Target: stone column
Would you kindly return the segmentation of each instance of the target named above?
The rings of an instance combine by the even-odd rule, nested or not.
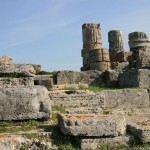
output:
[[[81,69],[82,71],[91,70],[97,70],[104,71],[110,69],[110,63],[109,54],[109,50],[107,49],[103,49],[102,47],[101,30],[100,24],[97,24],[90,23],[86,24],[83,24],[82,26],[83,44],[82,56],[83,58],[83,67]]]
[[[94,49],[98,49],[102,48],[101,33],[101,29],[100,24],[95,24],[90,23],[86,24],[83,24],[82,27],[83,43],[83,49],[87,49],[89,50]]]
[[[89,53],[90,51],[96,49],[100,49],[102,48],[101,33],[101,29],[100,24],[86,23],[82,25],[82,31],[83,47],[82,54],[81,54],[83,58],[83,67],[80,69],[83,70],[81,71],[90,70],[90,60],[89,56],[90,58]]]
[[[123,34],[120,30],[112,30],[108,32],[108,37],[109,45],[109,49],[110,53],[117,53],[123,51],[124,51],[124,47]]]
[[[130,50],[132,53],[130,60],[130,66],[131,68],[144,69],[150,69],[150,42],[147,35],[145,34],[147,33],[141,32],[133,32],[129,34],[128,39],[129,37],[129,43],[128,41],[130,49]]]
[[[130,51],[134,51],[138,48],[143,47],[150,47],[150,42],[147,35],[145,34],[147,33],[141,32],[133,32],[128,35],[129,41],[128,43],[130,48]]]

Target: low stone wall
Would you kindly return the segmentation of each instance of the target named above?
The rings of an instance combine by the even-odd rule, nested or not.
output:
[[[150,101],[149,90],[145,89],[123,89],[125,90],[119,89],[121,90],[105,90],[98,92],[95,93],[90,91],[78,91],[68,92],[68,94],[64,92],[59,91],[55,92],[50,92],[50,98],[52,102],[52,105],[58,105],[68,107],[74,107],[79,108],[81,107],[82,109],[88,107],[94,108],[95,106],[95,110],[98,106],[98,108],[102,108],[104,110],[109,109],[110,111],[113,110],[114,112],[115,108],[117,110],[132,111],[136,111],[140,110],[142,111],[145,109],[149,109],[150,107]]]

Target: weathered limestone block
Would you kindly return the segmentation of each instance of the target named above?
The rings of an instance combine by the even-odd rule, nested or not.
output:
[[[104,96],[104,108],[113,109],[124,110],[128,110],[135,111],[139,109],[140,110],[146,109],[150,108],[149,93],[150,92],[146,89],[126,89],[122,90],[105,90],[98,93],[101,94]]]
[[[36,72],[33,67],[32,65],[18,64],[14,64],[16,65],[4,65],[0,66],[0,76],[13,76],[11,77],[15,76],[14,77],[16,76],[19,77],[17,76],[21,77],[19,76],[26,77],[32,77],[34,76]]]
[[[89,82],[89,78],[88,74],[84,73],[85,72],[70,71],[61,71],[57,73],[54,78],[55,82],[55,83],[60,84],[68,84],[83,83],[88,84]]]
[[[86,49],[95,49],[102,48],[101,33],[101,29],[100,24],[86,23],[88,24],[83,24],[82,27],[83,43],[83,48]]]
[[[145,116],[141,115],[135,116],[133,114],[133,118],[132,116],[128,118],[127,130],[137,138],[140,142],[145,143],[150,143],[150,115]]]
[[[131,147],[134,143],[134,137],[132,135],[128,135],[126,136],[111,137],[109,138],[110,137],[104,138],[85,138],[81,139],[81,146],[82,150],[93,149],[91,150],[98,148],[100,148],[107,145],[113,149],[113,147],[122,146]]]
[[[90,63],[99,62],[109,62],[110,60],[109,54],[109,50],[107,49],[103,49],[105,48],[101,49],[96,49],[89,51]]]
[[[103,114],[103,109],[98,106],[92,106],[90,107],[84,107],[70,108],[66,109],[66,112],[69,114]]]
[[[96,70],[103,71],[111,69],[111,65],[110,62],[97,62],[93,63],[90,63],[90,70]]]
[[[141,47],[150,47],[150,42],[147,35],[145,34],[147,33],[141,32],[133,32],[128,35],[129,40],[128,44],[129,42],[130,51],[136,51],[136,48]]]
[[[35,72],[39,72],[41,69],[41,65],[37,64],[29,64],[27,65],[31,65],[35,68],[33,69],[37,71]]]
[[[127,70],[120,74],[118,80],[119,78],[119,83],[120,87],[149,87],[150,85],[150,70],[146,69],[129,69],[131,70]]]
[[[122,51],[124,51],[124,47],[123,34],[120,30],[111,30],[113,31],[109,31],[108,34],[109,48],[110,53],[116,53]]]
[[[114,86],[118,87],[118,77],[120,73],[120,71],[112,70],[107,70],[109,71],[105,71],[103,75],[103,79],[104,79],[107,86],[112,87],[116,87]]]
[[[31,77],[27,77],[15,78],[11,78],[5,77],[7,78],[0,78],[0,86],[2,87],[6,87],[21,86],[34,86],[34,79]]]
[[[141,48],[137,48],[137,51],[133,53],[135,61],[136,61],[135,66],[135,68],[141,68],[150,69],[150,47],[147,48],[145,47]]]
[[[120,135],[124,135],[126,131],[126,121],[124,117],[123,116],[111,115],[105,115],[87,114],[70,114],[72,115],[66,114],[62,115],[62,114],[58,116],[58,122],[60,129],[62,133],[71,135],[76,136],[83,136],[90,137],[88,136],[99,137],[115,137]]]
[[[89,71],[84,71],[84,73],[88,74],[89,78],[89,84],[97,85],[101,86],[99,85],[104,85],[104,83],[102,77],[103,72],[96,70],[87,70]]]
[[[28,139],[21,135],[3,134],[1,134],[0,137],[0,150],[23,150],[21,149],[36,150],[44,149],[53,150],[57,150],[58,148],[49,141],[49,142],[44,141],[46,140],[32,139]]]
[[[39,85],[43,86],[47,88],[47,90],[51,90],[54,84],[53,82],[53,78],[52,75],[36,75],[34,78],[34,83],[35,85]]]
[[[118,70],[123,70],[129,68],[129,62],[128,62],[130,58],[131,60],[130,61],[134,60],[132,59],[131,59],[132,52],[128,52],[120,51],[122,52],[114,53],[110,53],[111,68],[111,69]]]
[[[0,57],[0,65],[13,65],[12,57],[8,56],[4,56]]]
[[[121,70],[119,71],[124,70],[129,68],[129,62],[120,62],[122,63],[116,62],[111,62],[111,69],[115,70],[119,70],[117,71]]]
[[[33,86],[35,87],[18,87],[6,88],[0,87],[0,120],[17,120],[36,119],[46,119],[50,118],[51,108],[50,100],[49,97],[48,92],[45,87],[37,86]]]
[[[49,95],[50,95],[50,97],[52,105],[57,105],[62,106],[62,105],[66,107],[73,107],[71,108],[78,107],[96,107],[98,106],[99,108],[103,108],[104,104],[104,97],[103,93],[96,93],[89,91],[79,91],[81,90],[78,91],[68,92],[68,95],[67,92],[55,91],[51,91]]]
[[[27,140],[26,139],[19,135],[15,136],[17,135],[1,135],[0,138],[0,149],[3,150],[15,150],[19,149],[17,150],[22,149],[20,148],[24,145],[22,144],[27,142]]]
[[[123,51],[115,54],[117,55],[116,58],[117,56],[117,61],[120,62],[127,62],[128,61],[128,57],[130,57],[132,53],[133,52],[125,52]]]

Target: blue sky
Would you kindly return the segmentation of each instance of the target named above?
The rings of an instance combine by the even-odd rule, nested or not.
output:
[[[82,29],[81,27],[83,23],[100,23],[102,27],[102,39],[104,48],[108,48],[108,32],[111,30],[120,30],[124,33],[125,49],[128,50],[128,33],[135,31],[145,31],[150,38],[150,0],[0,0],[0,56],[7,55],[12,56],[15,63],[25,63],[42,64],[42,70],[52,71],[55,70],[79,70],[82,65],[81,51],[82,47]]]

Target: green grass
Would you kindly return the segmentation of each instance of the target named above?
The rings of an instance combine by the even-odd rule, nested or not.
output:
[[[65,113],[66,111],[64,106],[57,105],[53,105],[55,106],[52,106],[52,111],[59,111],[61,113]]]
[[[71,87],[67,87],[63,88],[63,90],[67,90],[71,91],[78,90],[77,88],[73,87],[69,86]]]
[[[128,112],[127,114],[128,116],[132,116],[134,114],[132,112]]]
[[[72,87],[70,86],[71,87],[66,87],[61,90],[65,90],[71,91],[80,90],[87,90],[91,91],[96,92],[104,90],[122,90],[120,89],[124,90],[137,89],[146,89],[148,88],[134,87],[128,87],[124,88],[118,87],[110,87],[104,86],[90,85],[87,87],[83,85],[79,86],[79,88]]]
[[[9,77],[14,78],[25,77],[25,74],[21,73],[0,73],[0,77]]]
[[[40,70],[42,71],[36,71],[36,75],[53,75],[57,74],[58,71],[48,72],[49,71],[44,71]]]
[[[16,122],[10,121],[4,121],[0,122],[0,133],[13,133],[21,131],[29,131],[35,129],[37,129],[39,124],[37,121],[33,120],[29,120],[29,121]]]
[[[53,107],[52,105],[52,120],[57,121],[57,117],[58,113],[66,113],[65,107],[63,106],[58,105],[54,105]]]

